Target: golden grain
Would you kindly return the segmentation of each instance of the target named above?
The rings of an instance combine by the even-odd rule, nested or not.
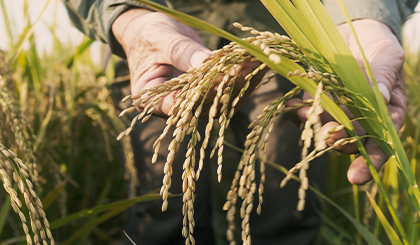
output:
[[[163,203],[162,210],[166,210],[168,203],[168,192],[171,184],[172,164],[174,157],[186,135],[191,135],[183,166],[183,216],[184,214],[182,233],[186,240],[186,244],[194,244],[193,232],[195,224],[194,217],[194,201],[195,181],[199,179],[213,127],[214,120],[218,117],[220,128],[216,142],[209,156],[214,157],[217,149],[217,173],[219,183],[222,177],[224,142],[224,134],[239,102],[243,97],[250,85],[252,78],[260,72],[266,70],[266,64],[262,64],[249,73],[244,75],[245,81],[236,97],[232,94],[236,84],[236,75],[232,76],[232,69],[248,61],[257,61],[247,51],[233,41],[221,49],[213,51],[209,57],[205,59],[201,67],[191,69],[187,72],[160,85],[140,91],[137,95],[123,97],[123,101],[133,100],[133,106],[123,111],[122,114],[133,112],[136,106],[144,107],[143,111],[131,123],[130,127],[118,136],[119,140],[130,133],[136,122],[140,120],[144,122],[151,116],[160,102],[172,92],[177,91],[174,104],[170,110],[165,129],[153,145],[154,151],[152,162],[156,161],[161,141],[167,134],[172,126],[176,126],[168,151],[167,159],[163,170],[165,174],[161,191]],[[226,235],[230,244],[235,244],[233,233],[235,227],[234,218],[238,196],[242,199],[240,214],[242,221],[242,238],[244,244],[251,244],[249,219],[253,206],[254,195],[258,188],[258,200],[257,213],[261,214],[265,179],[265,163],[267,159],[268,143],[270,135],[274,127],[274,120],[277,115],[309,105],[308,120],[305,122],[301,137],[303,143],[302,158],[289,172],[280,184],[282,188],[294,174],[298,172],[302,182],[298,192],[299,203],[297,208],[300,212],[304,208],[308,179],[306,174],[310,161],[335,147],[341,146],[357,139],[351,137],[337,143],[327,149],[326,138],[320,136],[321,125],[319,116],[323,111],[320,102],[320,96],[327,90],[333,93],[340,89],[337,93],[342,100],[348,103],[352,103],[347,91],[339,85],[339,79],[333,74],[314,70],[310,62],[290,38],[276,33],[258,31],[251,27],[245,27],[239,23],[234,23],[233,26],[242,30],[251,32],[254,36],[242,39],[258,47],[276,64],[280,63],[282,58],[287,58],[304,65],[302,70],[289,71],[289,76],[298,76],[308,79],[314,79],[319,83],[314,99],[302,101],[288,108],[284,108],[284,102],[300,93],[300,88],[296,88],[285,94],[283,98],[270,102],[249,126],[252,130],[246,137],[245,147],[223,209],[227,211],[226,218],[228,222],[228,229]],[[197,123],[203,112],[203,104],[210,90],[215,90],[216,94],[213,98],[208,115],[208,119],[200,149],[198,167],[195,166],[195,146],[201,141],[201,137],[197,130]],[[256,174],[255,166],[257,159],[261,159],[259,168],[260,182],[256,183]],[[339,126],[327,133],[329,138],[335,132],[342,130],[345,126]],[[267,79],[259,83],[256,88],[268,82],[275,74],[266,75]],[[308,153],[313,139],[315,149]],[[216,81],[219,77],[223,78]]]

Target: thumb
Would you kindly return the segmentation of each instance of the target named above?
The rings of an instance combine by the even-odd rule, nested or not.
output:
[[[371,65],[372,71],[374,75],[377,82],[378,87],[383,96],[384,100],[389,103],[391,97],[391,93],[395,86],[397,80],[397,76],[400,72],[403,66],[404,56],[404,52],[398,53],[397,52],[392,55],[385,56],[379,55],[372,60]]]
[[[397,38],[388,26],[378,21],[374,20],[366,19],[357,22],[357,32],[362,47],[376,80],[378,84],[378,87],[383,96],[384,100],[389,103],[391,97],[391,93],[393,90],[397,79],[397,75],[403,67],[405,56],[404,52]]]
[[[352,162],[348,170],[347,176],[350,183],[357,185],[361,185],[366,183],[371,180],[372,180],[372,176],[370,172],[369,168],[366,163],[362,156],[359,156]],[[388,160],[389,156],[384,152],[381,149],[372,139],[367,139],[365,144],[365,148],[368,155],[376,171],[378,172],[386,162]]]
[[[169,50],[169,59],[172,65],[178,69],[185,72],[192,68],[196,68],[200,66],[204,60],[211,54],[210,50],[193,40],[189,38],[184,36],[184,37],[176,40],[170,45]]]
[[[200,66],[203,62],[210,54],[210,52],[206,50],[197,50],[191,55],[190,60],[190,67],[188,68],[196,68]]]

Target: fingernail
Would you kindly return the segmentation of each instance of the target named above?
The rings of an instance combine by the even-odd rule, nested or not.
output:
[[[386,86],[386,85],[382,83],[378,83],[378,87],[386,103],[388,104],[390,100],[390,92]]]
[[[210,52],[207,52],[203,50],[196,50],[192,55],[190,59],[190,66],[194,68],[201,66],[205,58],[206,59],[210,54]]]

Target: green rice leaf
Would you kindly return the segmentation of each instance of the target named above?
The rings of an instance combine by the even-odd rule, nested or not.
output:
[[[5,200],[4,200],[0,210],[0,234],[2,233],[6,220],[10,212],[11,206],[11,199],[7,197],[5,197]]]
[[[24,31],[20,36],[19,39],[16,44],[14,49],[14,53],[11,59],[10,58],[11,62],[9,63],[14,63],[19,55],[23,48],[24,43],[29,39],[34,31],[35,27],[40,20],[44,12],[45,12],[51,1],[52,0],[47,0],[47,1],[44,6],[36,21],[32,25],[28,24]]]
[[[312,31],[304,22],[301,15],[292,4],[290,1],[285,1],[280,4],[275,0],[261,0],[261,1],[270,13],[275,17],[279,24],[283,26],[284,29],[288,34],[297,44],[305,54],[308,57],[312,60],[318,62],[313,62],[316,64],[323,70],[327,72],[332,72],[331,68],[327,65],[328,61],[324,57],[311,42]]]
[[[90,231],[106,221],[117,215],[125,210],[132,205],[129,204],[125,204],[113,209],[90,221],[83,226],[78,230],[72,234],[70,238],[60,244],[67,245],[74,244],[77,240],[86,234],[90,232]]]
[[[99,206],[89,209],[83,210],[73,214],[71,214],[61,219],[51,222],[51,229],[55,229],[60,227],[70,222],[90,215],[95,214],[102,212],[107,211],[118,208],[123,206],[126,208],[125,209],[137,203],[149,201],[159,199],[161,198],[161,196],[157,194],[147,194],[141,196],[130,199],[119,201],[104,205]],[[172,196],[177,196],[175,195],[169,195]]]
[[[393,245],[401,245],[403,244],[395,231],[389,223],[385,216],[382,212],[378,205],[376,203],[373,197],[367,192],[366,193],[368,198],[371,204],[387,235]],[[403,243],[408,244],[409,244],[408,241]]]
[[[56,198],[60,192],[64,189],[68,181],[67,179],[59,184],[52,190],[42,199],[42,203],[45,211],[46,211],[51,204]]]
[[[343,0],[338,0],[338,2],[346,20],[358,44],[360,51],[362,54],[364,65],[371,81],[374,90],[375,96],[379,106],[379,110],[381,113],[386,125],[385,125],[387,133],[387,140],[393,143],[394,153],[397,160],[397,165],[405,183],[408,188],[408,192],[417,210],[420,211],[420,194],[414,174],[411,169],[411,166],[394,125],[380,91],[378,87],[371,68],[365,56],[350,19],[345,7]],[[408,244],[407,237],[405,232],[388,197],[383,189],[381,191],[389,208],[391,213],[405,244]],[[380,189],[383,188],[382,184],[377,182]]]
[[[316,210],[318,215],[319,215],[324,222],[330,226],[332,230],[336,231],[340,236],[341,237],[348,239],[350,241],[354,242],[354,239],[348,232],[341,228],[341,227],[328,217],[322,212],[318,210]]]
[[[85,38],[82,43],[78,46],[77,45],[76,50],[73,55],[66,60],[66,62],[65,62],[68,68],[72,67],[73,63],[74,63],[75,57],[77,57],[79,56],[85,51],[89,48],[94,41],[93,39]]]
[[[330,199],[315,188],[309,185],[309,189],[315,193],[316,195],[330,204],[342,213],[354,226],[359,232],[366,241],[371,245],[377,245],[382,244],[373,234],[360,223],[350,214]],[[288,170],[282,166],[272,162],[268,161],[266,163],[283,173],[286,174],[288,173]],[[297,176],[293,175],[292,178],[294,180],[300,182],[300,180]]]
[[[12,46],[14,41],[13,42],[13,37],[11,29],[11,26],[8,15],[4,0],[0,0],[0,3],[2,11],[3,17],[3,21],[4,21],[7,34],[9,41],[9,47],[11,47]]]

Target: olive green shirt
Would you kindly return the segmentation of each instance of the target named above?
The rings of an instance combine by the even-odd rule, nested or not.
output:
[[[104,42],[109,44],[113,53],[121,57],[125,57],[124,52],[112,33],[111,26],[118,15],[129,8],[136,7],[148,8],[134,0],[63,0],[68,11],[69,17],[77,28],[91,38]],[[367,18],[377,20],[387,24],[397,37],[401,41],[401,26],[405,21],[409,14],[411,14],[418,1],[416,0],[345,0],[346,6],[352,20]],[[340,24],[345,22],[336,0],[323,0],[324,5],[335,24]],[[223,3],[227,2],[247,4],[260,4],[255,0],[194,0],[193,4],[211,4],[220,2]],[[162,0],[155,0],[155,2],[166,5],[167,2],[170,7],[174,5],[180,6],[186,1],[174,0],[173,2]],[[266,15],[263,13],[256,13],[260,16],[253,14],[257,17]],[[255,13],[255,9],[251,9],[251,14]],[[265,11],[260,9],[257,11]],[[273,19],[273,23],[277,24]]]

